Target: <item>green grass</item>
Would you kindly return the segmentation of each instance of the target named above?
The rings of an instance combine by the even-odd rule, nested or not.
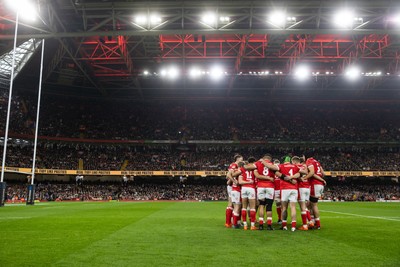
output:
[[[308,232],[260,231],[246,231],[223,228],[226,203],[203,202],[199,203],[169,202],[138,203],[87,203],[44,203],[33,206],[15,206],[9,205],[0,209],[0,266],[229,266],[319,266],[400,266],[400,203],[320,203],[322,229]],[[379,218],[363,217],[370,216]]]

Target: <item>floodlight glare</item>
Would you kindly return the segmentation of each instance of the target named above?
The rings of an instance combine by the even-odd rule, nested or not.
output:
[[[161,75],[161,76],[165,77],[167,74],[167,72],[164,68],[163,71],[162,69],[160,73]]]
[[[212,78],[212,79],[217,80],[221,79],[224,73],[224,71],[219,67],[213,67],[210,72],[210,74]]]
[[[214,13],[209,12],[204,14],[203,15],[201,19],[202,22],[208,25],[212,26],[216,24],[217,17],[216,16]]]
[[[6,3],[8,7],[16,12],[18,12],[21,19],[31,21],[35,21],[37,17],[36,9],[34,5],[31,1],[25,0],[6,0]]]
[[[199,78],[197,77],[201,76],[202,72],[201,70],[196,68],[192,68],[191,70],[190,68],[189,75],[192,78]]]
[[[304,80],[308,79],[308,78],[310,75],[310,71],[308,67],[303,65],[304,66],[301,66],[297,67],[294,73],[295,77],[300,80]]]
[[[220,18],[220,22],[223,23],[229,23],[230,21],[230,17],[226,16],[221,16]]]
[[[353,24],[354,20],[354,13],[348,10],[342,10],[334,15],[333,22],[338,26],[345,28],[351,28]]]
[[[139,15],[135,17],[135,23],[139,25],[146,25],[148,21],[147,18],[147,16],[143,15]]]
[[[361,74],[361,70],[357,67],[355,66],[353,66],[348,68],[345,74],[348,79],[351,80],[355,80],[359,78]]]
[[[280,26],[284,26],[286,21],[286,16],[284,12],[280,11],[276,11],[272,13],[271,13],[269,17],[269,22],[270,22],[275,25]]]
[[[179,75],[179,70],[177,68],[173,67],[171,67],[168,71],[168,78],[172,79],[176,79]]]
[[[161,17],[158,15],[154,14],[150,16],[150,23],[153,25],[157,25],[161,23]]]
[[[143,74],[146,76],[149,75],[149,71],[145,70],[144,70]]]

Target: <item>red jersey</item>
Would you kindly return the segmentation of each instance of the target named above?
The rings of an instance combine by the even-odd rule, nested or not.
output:
[[[275,174],[274,173],[274,172],[269,169],[263,165],[264,164],[260,161],[257,161],[255,164],[257,168],[258,173],[261,175],[268,176],[273,178]],[[256,179],[257,188],[275,188],[274,182],[268,180]],[[268,161],[266,161],[269,163],[272,163]]]
[[[300,177],[298,180],[298,188],[310,188],[311,185],[310,184],[309,180],[304,181],[306,182],[301,181]],[[301,169],[299,170],[305,170],[307,168],[306,165],[302,164],[298,164],[297,166]],[[302,176],[306,176],[304,175],[302,174]]]
[[[228,169],[228,173],[229,172],[233,173],[238,170],[238,166],[235,162],[231,164],[230,165]],[[236,185],[234,182],[232,185],[232,189],[233,191],[237,191],[239,192],[241,191],[241,187],[240,185]]]
[[[246,187],[255,188],[256,183],[255,182],[255,178],[254,171],[247,170],[242,167],[240,169],[242,173],[243,181],[248,182],[252,182],[249,184],[243,184],[242,187]]]
[[[312,158],[308,158],[310,159],[307,159],[306,164],[308,168],[312,166],[314,167],[314,171],[316,175],[321,176],[319,177],[323,178],[323,175],[321,171],[321,164],[316,160]],[[324,183],[323,182],[312,177],[311,176],[310,181],[311,185],[317,184],[320,185],[324,185]]]
[[[291,176],[296,174],[300,171],[299,167],[293,164],[280,164],[279,167],[279,172],[283,174],[285,176]],[[288,181],[286,181],[283,179],[281,179],[280,188],[281,190],[288,189],[293,189],[297,190],[297,184],[293,184]]]

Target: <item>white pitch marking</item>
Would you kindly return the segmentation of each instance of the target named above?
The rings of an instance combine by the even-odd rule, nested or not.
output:
[[[339,214],[353,216],[368,218],[374,219],[378,219],[392,221],[396,221],[400,222],[400,220],[398,219],[393,219],[389,217],[385,217],[371,216],[356,214],[351,213],[347,213],[332,211],[325,210],[321,210],[319,211],[332,213]]]

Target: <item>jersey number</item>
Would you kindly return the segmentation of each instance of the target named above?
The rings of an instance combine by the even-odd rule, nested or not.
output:
[[[253,180],[252,172],[248,171],[246,171],[246,176],[249,180]]]
[[[293,176],[293,169],[290,169],[289,172],[290,176]]]

